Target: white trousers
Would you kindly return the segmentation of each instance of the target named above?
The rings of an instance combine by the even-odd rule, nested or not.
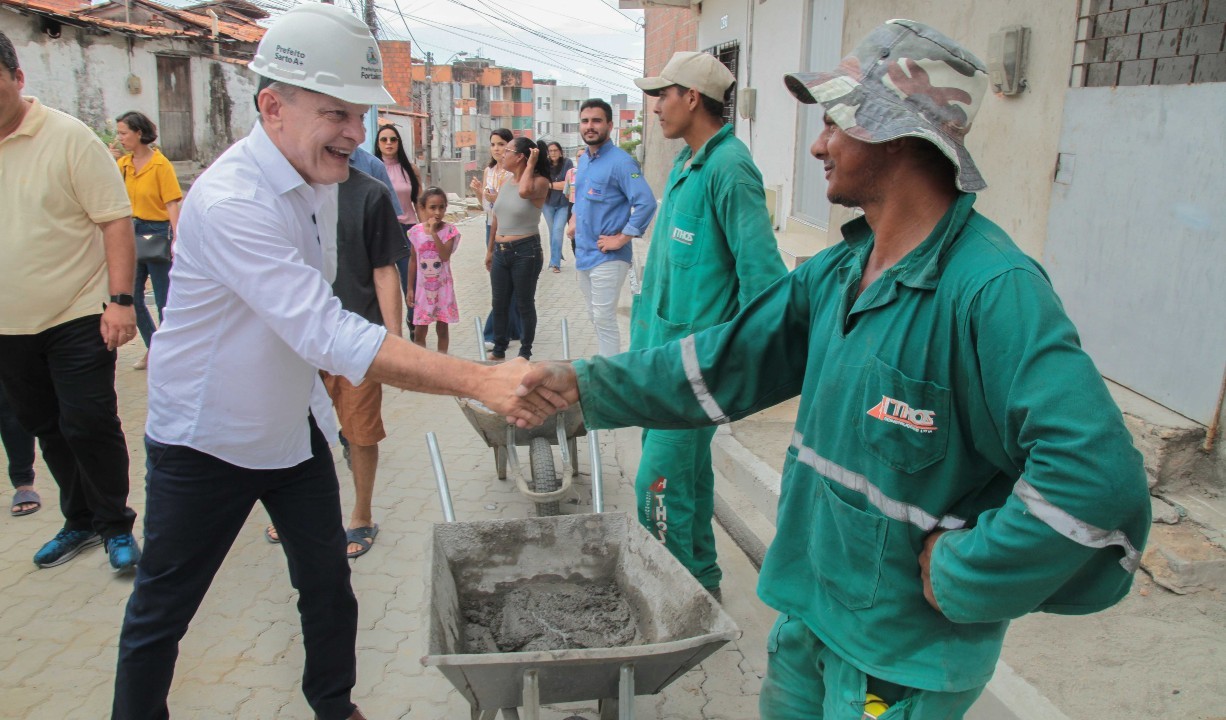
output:
[[[578,279],[581,291],[586,299],[590,317],[596,331],[600,356],[612,356],[622,351],[617,316],[617,309],[620,293],[630,268],[630,262],[611,260],[602,263],[591,269],[578,271]]]

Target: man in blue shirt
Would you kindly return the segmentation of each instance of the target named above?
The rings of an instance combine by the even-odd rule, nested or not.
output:
[[[589,313],[597,333],[600,355],[611,356],[622,351],[616,313],[618,297],[633,260],[632,239],[642,236],[656,212],[657,204],[636,160],[609,140],[612,123],[612,108],[601,99],[589,99],[581,105],[580,130],[588,150],[580,157],[575,179],[575,208],[568,225],[567,234],[576,240],[575,251],[580,287],[588,304]]]

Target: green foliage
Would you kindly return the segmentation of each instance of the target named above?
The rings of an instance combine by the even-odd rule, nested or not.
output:
[[[116,133],[113,129],[109,128],[98,129],[94,128],[95,133],[103,143],[109,147],[116,139]]]
[[[637,147],[641,144],[641,140],[636,139],[634,140],[626,141],[619,144],[620,148],[629,154],[633,155]]]

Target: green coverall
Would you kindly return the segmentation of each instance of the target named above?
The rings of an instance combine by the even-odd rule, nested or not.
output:
[[[992,675],[1009,620],[1034,611],[1081,615],[1107,608],[1127,594],[1149,531],[1150,505],[1142,464],[1120,415],[1041,267],[1021,252],[1001,229],[972,210],[975,195],[963,194],[924,242],[857,296],[874,237],[863,217],[844,226],[844,242],[821,253],[752,301],[730,322],[656,349],[575,363],[586,422],[592,427],[688,428],[735,420],[799,394],[802,402],[782,475],[776,534],[761,570],[758,593],[783,615],[771,637],[771,659],[761,698],[762,718],[858,718],[867,690],[890,688],[891,718],[959,718]],[[928,534],[946,529],[933,548],[930,579],[941,612],[925,602],[917,559]]]
[[[631,320],[631,350],[656,347],[731,319],[743,306],[785,272],[768,215],[761,176],[744,144],[732,134],[732,125],[726,125],[693,154],[688,146],[676,157],[656,219],[644,274],[642,294],[635,298]],[[714,505],[714,480],[710,449],[714,427],[682,430],[644,429],[641,460],[635,482],[639,519],[706,588],[718,588],[721,579],[712,525]]]

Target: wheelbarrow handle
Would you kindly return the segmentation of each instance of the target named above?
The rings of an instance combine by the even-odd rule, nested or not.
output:
[[[435,432],[426,432],[426,439],[435,475],[445,521],[451,523],[456,520],[448,483]]]
[[[591,471],[593,506],[594,511],[599,514],[604,512],[603,483],[603,476],[599,445],[599,432],[593,429],[588,432],[589,446],[589,455],[591,466]]]

